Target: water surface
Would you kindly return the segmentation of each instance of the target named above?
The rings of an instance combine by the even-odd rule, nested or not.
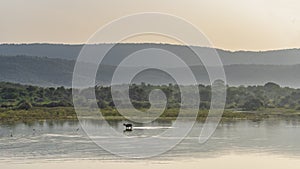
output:
[[[173,160],[177,158],[214,158],[226,155],[239,153],[243,154],[256,153],[260,153],[278,155],[284,157],[300,159],[300,120],[292,119],[270,119],[256,122],[247,120],[233,121],[229,121],[220,123],[213,136],[204,144],[198,144],[198,137],[203,123],[197,122],[186,138],[178,145],[173,149],[154,159],[164,159]],[[4,124],[0,124],[0,160],[4,161],[41,159],[59,160],[64,159],[91,159],[114,160],[119,158],[102,149],[91,141],[83,131],[78,121],[69,121],[60,120],[56,121],[44,121],[28,123]],[[125,133],[130,137],[150,137],[154,136],[159,137],[158,135],[172,126],[172,121],[158,121],[148,124],[135,124],[134,131]],[[103,121],[93,120],[86,120],[85,122],[90,128],[104,127]],[[124,128],[123,125],[124,121],[109,121],[110,125],[116,130],[122,132]],[[187,122],[181,122],[183,127]],[[174,138],[165,138],[168,139],[176,139]],[[131,145],[122,145],[125,146],[133,146]]]

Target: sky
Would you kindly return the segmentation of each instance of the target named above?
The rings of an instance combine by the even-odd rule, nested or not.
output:
[[[161,12],[177,16],[186,20],[191,23],[203,32],[210,41],[214,47],[233,51],[240,50],[252,50],[256,51],[293,48],[300,48],[300,0],[0,0],[0,43],[54,43],[77,44],[84,43],[100,28],[111,21],[127,15],[143,12]],[[177,43],[171,39],[158,36],[139,36],[141,37],[129,38],[126,42],[133,42],[140,43],[144,42],[163,43]],[[190,45],[201,45],[196,42]]]

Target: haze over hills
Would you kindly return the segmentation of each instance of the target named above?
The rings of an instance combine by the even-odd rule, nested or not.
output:
[[[83,45],[38,44],[28,44],[12,45],[4,44],[0,46],[0,81],[30,84],[42,86],[65,86],[70,87],[72,84],[72,78],[75,61]],[[263,84],[271,81],[279,84],[283,86],[300,87],[300,57],[300,49],[294,49],[260,52],[251,52],[243,51],[233,52],[216,49],[223,61],[228,85],[252,85]],[[116,67],[124,58],[133,53],[142,49],[155,48],[163,49],[174,53],[184,59],[196,76],[198,83],[205,84],[209,84],[209,80],[207,72],[205,68],[196,58],[193,52],[189,48],[185,46],[158,44],[118,44],[109,52],[103,61],[96,79],[99,84],[110,84],[112,75]],[[151,70],[146,72],[140,76],[136,77],[134,82],[138,83],[149,79],[157,84],[163,84],[175,81],[168,75]],[[208,48],[196,47],[205,57],[209,57],[212,50]],[[184,78],[186,75],[182,73],[181,67],[169,67]],[[105,47],[105,44],[94,46],[95,47]],[[126,70],[130,71],[130,66]],[[151,60],[151,55],[148,56]],[[169,64],[172,65],[172,60]]]
[[[75,62],[74,60],[70,60],[50,58],[26,56],[0,56],[0,81],[13,82],[15,83],[30,84],[42,86],[65,86],[70,87],[72,84],[72,75]],[[228,65],[224,66],[228,85],[249,85],[264,84],[271,81],[279,84],[283,86],[300,87],[300,64],[295,65]],[[158,84],[164,84],[174,82],[168,75],[160,74],[156,72],[150,71],[136,77],[134,82],[138,83],[150,79]],[[101,73],[97,75],[97,82],[101,84],[109,84],[111,80],[111,77],[116,67],[109,65],[102,65],[100,69]],[[205,68],[202,66],[190,66],[200,84],[208,84],[209,80]],[[182,68],[170,68],[175,69],[183,78],[185,75],[180,73]],[[131,68],[127,68],[129,72]]]
[[[238,51],[234,52],[216,49],[224,65],[241,64],[250,64],[273,65],[289,65],[300,64],[300,49],[293,49],[279,50],[259,52],[247,51]],[[65,59],[71,60],[75,60],[78,56],[83,45],[74,45],[52,44],[2,44],[0,47],[0,55],[7,56],[11,56],[22,55],[43,57]],[[192,54],[188,47],[184,46],[175,45],[159,44],[117,44],[108,54],[104,64],[110,65],[114,65],[118,64],[119,60],[125,58],[130,54],[134,52],[138,51],[142,49],[153,48],[157,48],[167,50],[176,54],[188,57]],[[209,56],[210,52],[209,48],[201,47],[195,47],[195,49],[205,56]],[[194,59],[187,59],[187,64],[194,66]],[[108,44],[101,44],[96,46],[99,48],[106,46]]]

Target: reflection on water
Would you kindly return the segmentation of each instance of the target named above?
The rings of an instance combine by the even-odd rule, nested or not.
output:
[[[238,121],[222,122],[219,126],[211,139],[204,144],[198,144],[198,138],[202,124],[201,122],[196,123],[189,135],[175,148],[161,156],[160,158],[191,157],[199,158],[204,157],[210,157],[239,152],[244,153],[254,152],[271,153],[286,156],[300,157],[300,120],[274,120],[268,120],[255,122],[246,120]],[[42,122],[21,123],[10,125],[5,124],[0,125],[0,160],[15,159],[53,159],[69,158],[108,159],[115,159],[116,157],[105,151],[100,148],[89,139],[85,134],[77,121],[40,121]],[[156,136],[172,126],[172,121],[156,121],[149,124],[135,124],[135,129],[131,132],[123,133],[129,136],[142,137]],[[123,132],[123,125],[124,121],[109,121],[109,124],[117,131]],[[90,128],[103,126],[103,121],[93,120],[86,120],[85,122]],[[180,125],[184,126],[188,122],[184,122]],[[165,138],[168,139],[176,139],[174,138]]]

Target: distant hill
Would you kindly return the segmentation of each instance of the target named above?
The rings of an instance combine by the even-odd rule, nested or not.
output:
[[[74,61],[65,60],[61,59],[52,59],[39,57],[19,56],[4,56],[6,57],[0,56],[0,81],[21,83],[26,84],[33,84],[43,86],[55,86],[59,85],[70,86],[70,81],[74,65]]]
[[[0,81],[28,84],[43,86],[65,86],[70,87],[72,80],[72,74],[75,62],[74,60],[58,59],[52,58],[25,56],[0,56]],[[264,84],[268,82],[275,82],[283,86],[300,87],[300,64],[294,65],[255,65],[228,65],[224,66],[228,84],[233,85],[249,85]],[[139,82],[150,79],[158,84],[173,82],[172,79],[167,76],[155,76],[160,74],[151,71],[136,78],[134,82]],[[97,77],[97,81],[102,84],[106,84],[110,83],[111,76],[115,70],[115,66],[107,65],[101,65],[101,72]],[[208,78],[206,70],[203,66],[191,66],[191,68],[196,75],[197,82],[204,84],[208,84]],[[180,68],[174,68],[180,74]],[[183,73],[182,76],[186,76]]]
[[[298,49],[277,50],[271,51],[258,52],[244,51],[240,51],[234,52],[217,49],[218,54],[225,65],[240,64],[280,65],[289,65],[300,64],[300,50]],[[0,47],[0,55],[5,56],[11,56],[22,55],[43,57],[64,59],[71,60],[75,60],[79,54],[81,49],[84,45],[74,45],[52,44],[2,44]],[[134,52],[142,49],[153,48],[158,48],[167,50],[182,56],[186,58],[189,65],[194,65],[194,60],[189,56],[193,55],[189,49],[185,46],[172,45],[162,44],[117,44],[114,48],[107,56],[107,58],[104,63],[108,65],[116,65],[122,59],[128,55]],[[208,57],[210,56],[208,48],[202,47],[197,47],[195,48],[205,56]],[[101,44],[96,47],[100,48],[105,46],[105,44]]]

